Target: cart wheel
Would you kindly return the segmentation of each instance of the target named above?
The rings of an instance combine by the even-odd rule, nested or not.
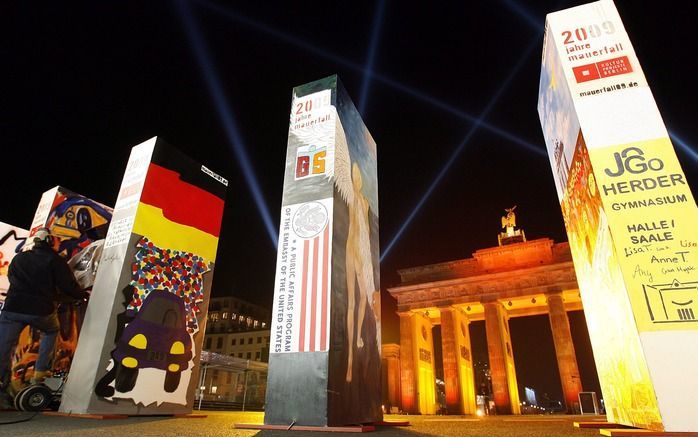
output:
[[[22,390],[15,399],[15,407],[21,411],[40,411],[46,409],[52,401],[54,397],[53,393],[47,386],[40,384],[32,385]]]
[[[14,408],[19,411],[22,411],[20,403],[20,395],[23,394],[23,390],[19,391],[21,392],[16,393],[13,399]]]

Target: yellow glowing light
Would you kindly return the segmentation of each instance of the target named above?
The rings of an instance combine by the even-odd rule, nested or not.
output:
[[[131,357],[124,357],[121,362],[124,367],[131,368],[135,368],[138,366],[138,362],[135,358]]]
[[[147,338],[142,334],[137,334],[130,340],[128,344],[131,346],[142,350],[146,349],[147,345]]]
[[[172,345],[170,350],[170,354],[184,354],[185,350],[184,345],[183,343],[179,341],[175,341]]]
[[[484,411],[480,409],[477,409],[476,411],[476,415],[479,417],[483,417],[484,415]]]

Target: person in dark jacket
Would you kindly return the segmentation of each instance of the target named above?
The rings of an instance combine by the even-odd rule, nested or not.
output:
[[[52,364],[56,338],[59,330],[59,323],[57,313],[57,303],[60,292],[75,299],[85,299],[90,295],[81,289],[67,263],[53,248],[53,239],[48,229],[41,228],[31,238],[34,243],[31,248],[18,254],[13,258],[8,270],[9,287],[3,308],[0,315],[0,388],[7,389],[11,379],[11,356],[22,330],[28,325],[40,331],[41,335],[38,358],[35,364],[33,380],[41,381],[47,374]]]

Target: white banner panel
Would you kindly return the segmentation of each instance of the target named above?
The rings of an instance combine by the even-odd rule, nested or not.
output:
[[[276,273],[274,302],[276,303],[271,329],[272,334],[271,353],[306,352],[328,351],[329,342],[329,319],[330,305],[329,296],[331,272],[332,227],[331,223],[333,202],[332,198],[286,206],[282,215]]]

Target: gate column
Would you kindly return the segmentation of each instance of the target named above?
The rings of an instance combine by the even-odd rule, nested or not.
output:
[[[562,294],[561,292],[551,293],[546,295],[550,322],[560,376],[564,399],[566,404],[567,412],[571,414],[578,413],[579,411],[578,395],[582,388],[568,317],[564,305]]]
[[[509,333],[508,320],[505,309],[499,301],[483,302],[484,309],[489,360],[494,400],[498,414],[520,414],[520,410],[518,392],[512,347]]]

